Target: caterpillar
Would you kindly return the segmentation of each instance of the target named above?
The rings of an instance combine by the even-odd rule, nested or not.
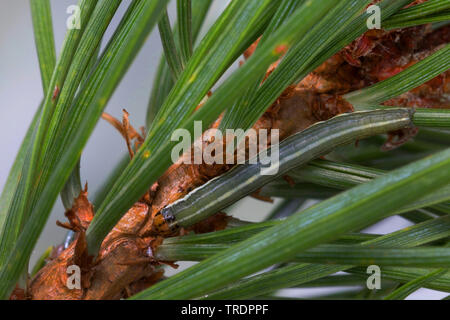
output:
[[[337,146],[374,135],[405,128],[412,127],[412,116],[414,111],[410,109],[400,109],[396,108],[388,110],[362,111],[338,116],[330,120],[316,123],[307,129],[289,137],[276,146],[271,146],[272,152],[279,152],[278,171],[275,175],[261,175],[262,163],[256,160],[256,164],[251,164],[251,159],[245,164],[235,167],[226,173],[211,180],[159,211],[155,216],[152,231],[156,234],[175,234],[178,229],[188,227],[225,208],[240,199],[254,192],[269,182],[285,174],[292,169],[302,165],[330,151]],[[221,197],[217,197],[217,190],[220,190]]]

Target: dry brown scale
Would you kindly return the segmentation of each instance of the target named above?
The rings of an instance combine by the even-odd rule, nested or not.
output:
[[[74,207],[67,214],[70,223],[64,225],[77,231],[77,238],[69,248],[63,251],[40,270],[30,283],[28,294],[32,299],[114,299],[125,298],[146,288],[160,280],[163,274],[159,265],[164,262],[153,260],[153,253],[161,242],[161,236],[174,235],[158,214],[163,207],[185,196],[188,192],[230,169],[230,165],[190,165],[179,162],[170,167],[162,177],[150,188],[148,193],[126,213],[102,243],[97,259],[93,262],[86,255],[85,231],[93,216],[93,209],[87,199],[87,191],[82,192],[75,202]],[[341,95],[353,90],[362,88],[394,75],[427,56],[449,41],[449,26],[433,32],[428,25],[391,31],[370,31],[329,59],[297,85],[289,87],[254,125],[254,129],[280,129],[280,140],[319,121],[326,120],[338,114],[353,111],[352,106],[342,99]],[[449,91],[447,72],[424,85],[388,102],[396,105],[430,107],[448,107],[448,100],[443,98]],[[223,214],[218,214],[188,230],[177,230],[183,234],[188,231],[207,232],[225,228],[228,217]],[[66,285],[67,277],[67,267],[74,264],[79,265],[83,271],[82,290],[69,290]],[[246,59],[252,54],[257,45],[255,42],[245,53]],[[278,64],[274,64],[268,71],[269,74]],[[217,128],[220,119],[212,126]],[[15,291],[19,298],[25,296]],[[162,234],[155,234],[155,230],[160,230]]]

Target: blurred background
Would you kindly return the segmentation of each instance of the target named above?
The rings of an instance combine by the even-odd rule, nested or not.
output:
[[[29,4],[29,0],[2,0],[0,4],[0,105],[0,187],[3,187],[20,145],[37,107],[43,97],[39,67],[35,47]],[[136,127],[144,125],[147,105],[153,80],[162,50],[159,34],[155,28],[114,94],[105,111],[118,118],[122,117],[122,109],[126,108],[130,115],[131,124]],[[89,181],[89,195],[93,195],[115,165],[127,151],[125,143],[119,133],[111,126],[104,121],[100,120],[83,153],[81,165],[82,183]],[[61,243],[67,231],[56,226],[56,220],[65,221],[64,210],[60,199],[54,205],[52,213],[32,256],[31,266],[48,246]],[[226,212],[245,220],[258,221],[268,214],[274,205],[252,199],[245,199]],[[51,0],[53,23],[57,54],[60,50],[66,32],[67,8],[77,3],[77,0]],[[388,233],[409,225],[402,218],[392,217],[365,231],[372,233]],[[205,32],[227,5],[230,0],[215,0],[210,10],[201,34]],[[319,295],[332,292],[327,289],[311,289],[293,290],[287,289],[282,292],[283,296],[304,296]],[[411,295],[408,299],[440,299],[448,294],[429,290],[423,289]],[[124,0],[103,40],[103,47],[113,32],[130,1]],[[173,23],[176,15],[175,1],[170,1],[169,14]],[[224,77],[237,67],[235,63]]]

